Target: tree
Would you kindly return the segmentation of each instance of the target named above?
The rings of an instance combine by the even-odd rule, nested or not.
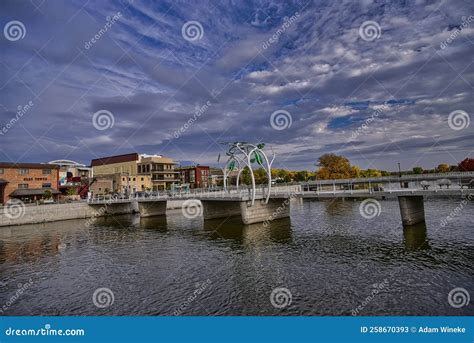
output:
[[[444,164],[439,164],[436,169],[436,172],[444,173],[449,172],[450,168],[448,164],[446,164],[442,163]]]
[[[75,188],[68,188],[67,193],[68,196],[73,196],[77,194],[77,189]]]
[[[325,154],[320,156],[318,160],[318,165],[320,168],[317,173],[318,179],[337,179],[350,178],[353,172],[349,161],[346,157],[340,156],[333,154]]]
[[[361,174],[362,177],[378,177],[382,176],[382,173],[379,171],[375,169],[367,169],[366,171],[362,171]]]
[[[43,196],[46,199],[50,199],[52,198],[52,194],[51,190],[48,189],[44,191]]]
[[[302,181],[307,181],[309,179],[310,175],[311,174],[307,171],[299,171],[295,173],[295,181],[301,182]]]
[[[423,168],[421,167],[414,167],[413,170],[414,174],[422,174],[423,172]]]
[[[459,171],[474,171],[474,158],[467,158],[462,161],[458,164]]]

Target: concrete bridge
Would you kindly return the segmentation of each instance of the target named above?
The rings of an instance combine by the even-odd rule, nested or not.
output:
[[[372,198],[377,199],[398,198],[403,225],[413,225],[425,221],[424,206],[424,197],[456,197],[474,199],[474,189],[407,189],[403,188],[380,191],[373,191],[372,189],[356,190],[312,191],[304,191],[302,185],[273,186],[267,203],[268,188],[264,187],[256,188],[254,200],[252,205],[252,189],[247,188],[210,191],[206,189],[198,189],[191,192],[178,194],[162,193],[152,193],[131,197],[120,196],[109,198],[94,198],[88,200],[88,205],[96,207],[107,208],[107,213],[111,214],[129,211],[131,206],[143,217],[166,215],[167,201],[183,200],[183,213],[188,209],[195,213],[202,214],[204,219],[226,218],[232,216],[239,216],[244,224],[249,224],[287,217],[290,215],[290,198],[315,199],[356,198]]]

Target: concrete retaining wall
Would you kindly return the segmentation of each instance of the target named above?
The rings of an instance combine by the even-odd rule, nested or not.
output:
[[[117,214],[132,213],[132,207],[128,204],[115,204],[101,210],[104,205],[97,205],[91,206],[84,202],[73,202],[73,203],[32,206],[25,206],[23,215],[21,215],[17,218],[9,218],[2,207],[0,210],[0,226],[5,226],[29,224],[75,219],[88,218],[95,216],[103,216],[109,214]]]

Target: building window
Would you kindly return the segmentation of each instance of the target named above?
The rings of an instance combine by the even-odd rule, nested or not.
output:
[[[126,179],[124,178],[122,178],[122,181],[126,181]]]
[[[42,188],[51,188],[51,183],[43,183],[42,186]]]
[[[29,174],[29,169],[25,168],[20,168],[19,170],[19,174],[21,175],[25,175]]]
[[[142,183],[144,180],[143,176],[141,179]]]
[[[2,168],[0,168],[0,174],[4,174],[4,169]]]
[[[50,175],[51,173],[51,169],[43,169],[42,171],[43,175]]]
[[[115,169],[115,173],[118,173],[119,172],[119,168],[117,167],[115,167],[114,171]]]
[[[18,189],[27,189],[29,188],[28,184],[18,184]]]
[[[133,181],[136,181],[136,178],[133,178]]]

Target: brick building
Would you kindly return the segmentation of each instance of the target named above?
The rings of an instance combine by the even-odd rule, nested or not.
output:
[[[190,188],[209,188],[209,176],[210,178],[209,166],[204,166],[196,165],[198,166],[193,166],[176,168],[177,171],[180,172],[181,182],[185,184],[189,184]]]
[[[59,166],[50,164],[32,163],[12,163],[0,162],[0,203],[5,204],[9,199],[16,198],[26,202],[32,202],[44,198],[45,191],[49,190],[55,199],[61,193],[58,191],[59,181]]]

